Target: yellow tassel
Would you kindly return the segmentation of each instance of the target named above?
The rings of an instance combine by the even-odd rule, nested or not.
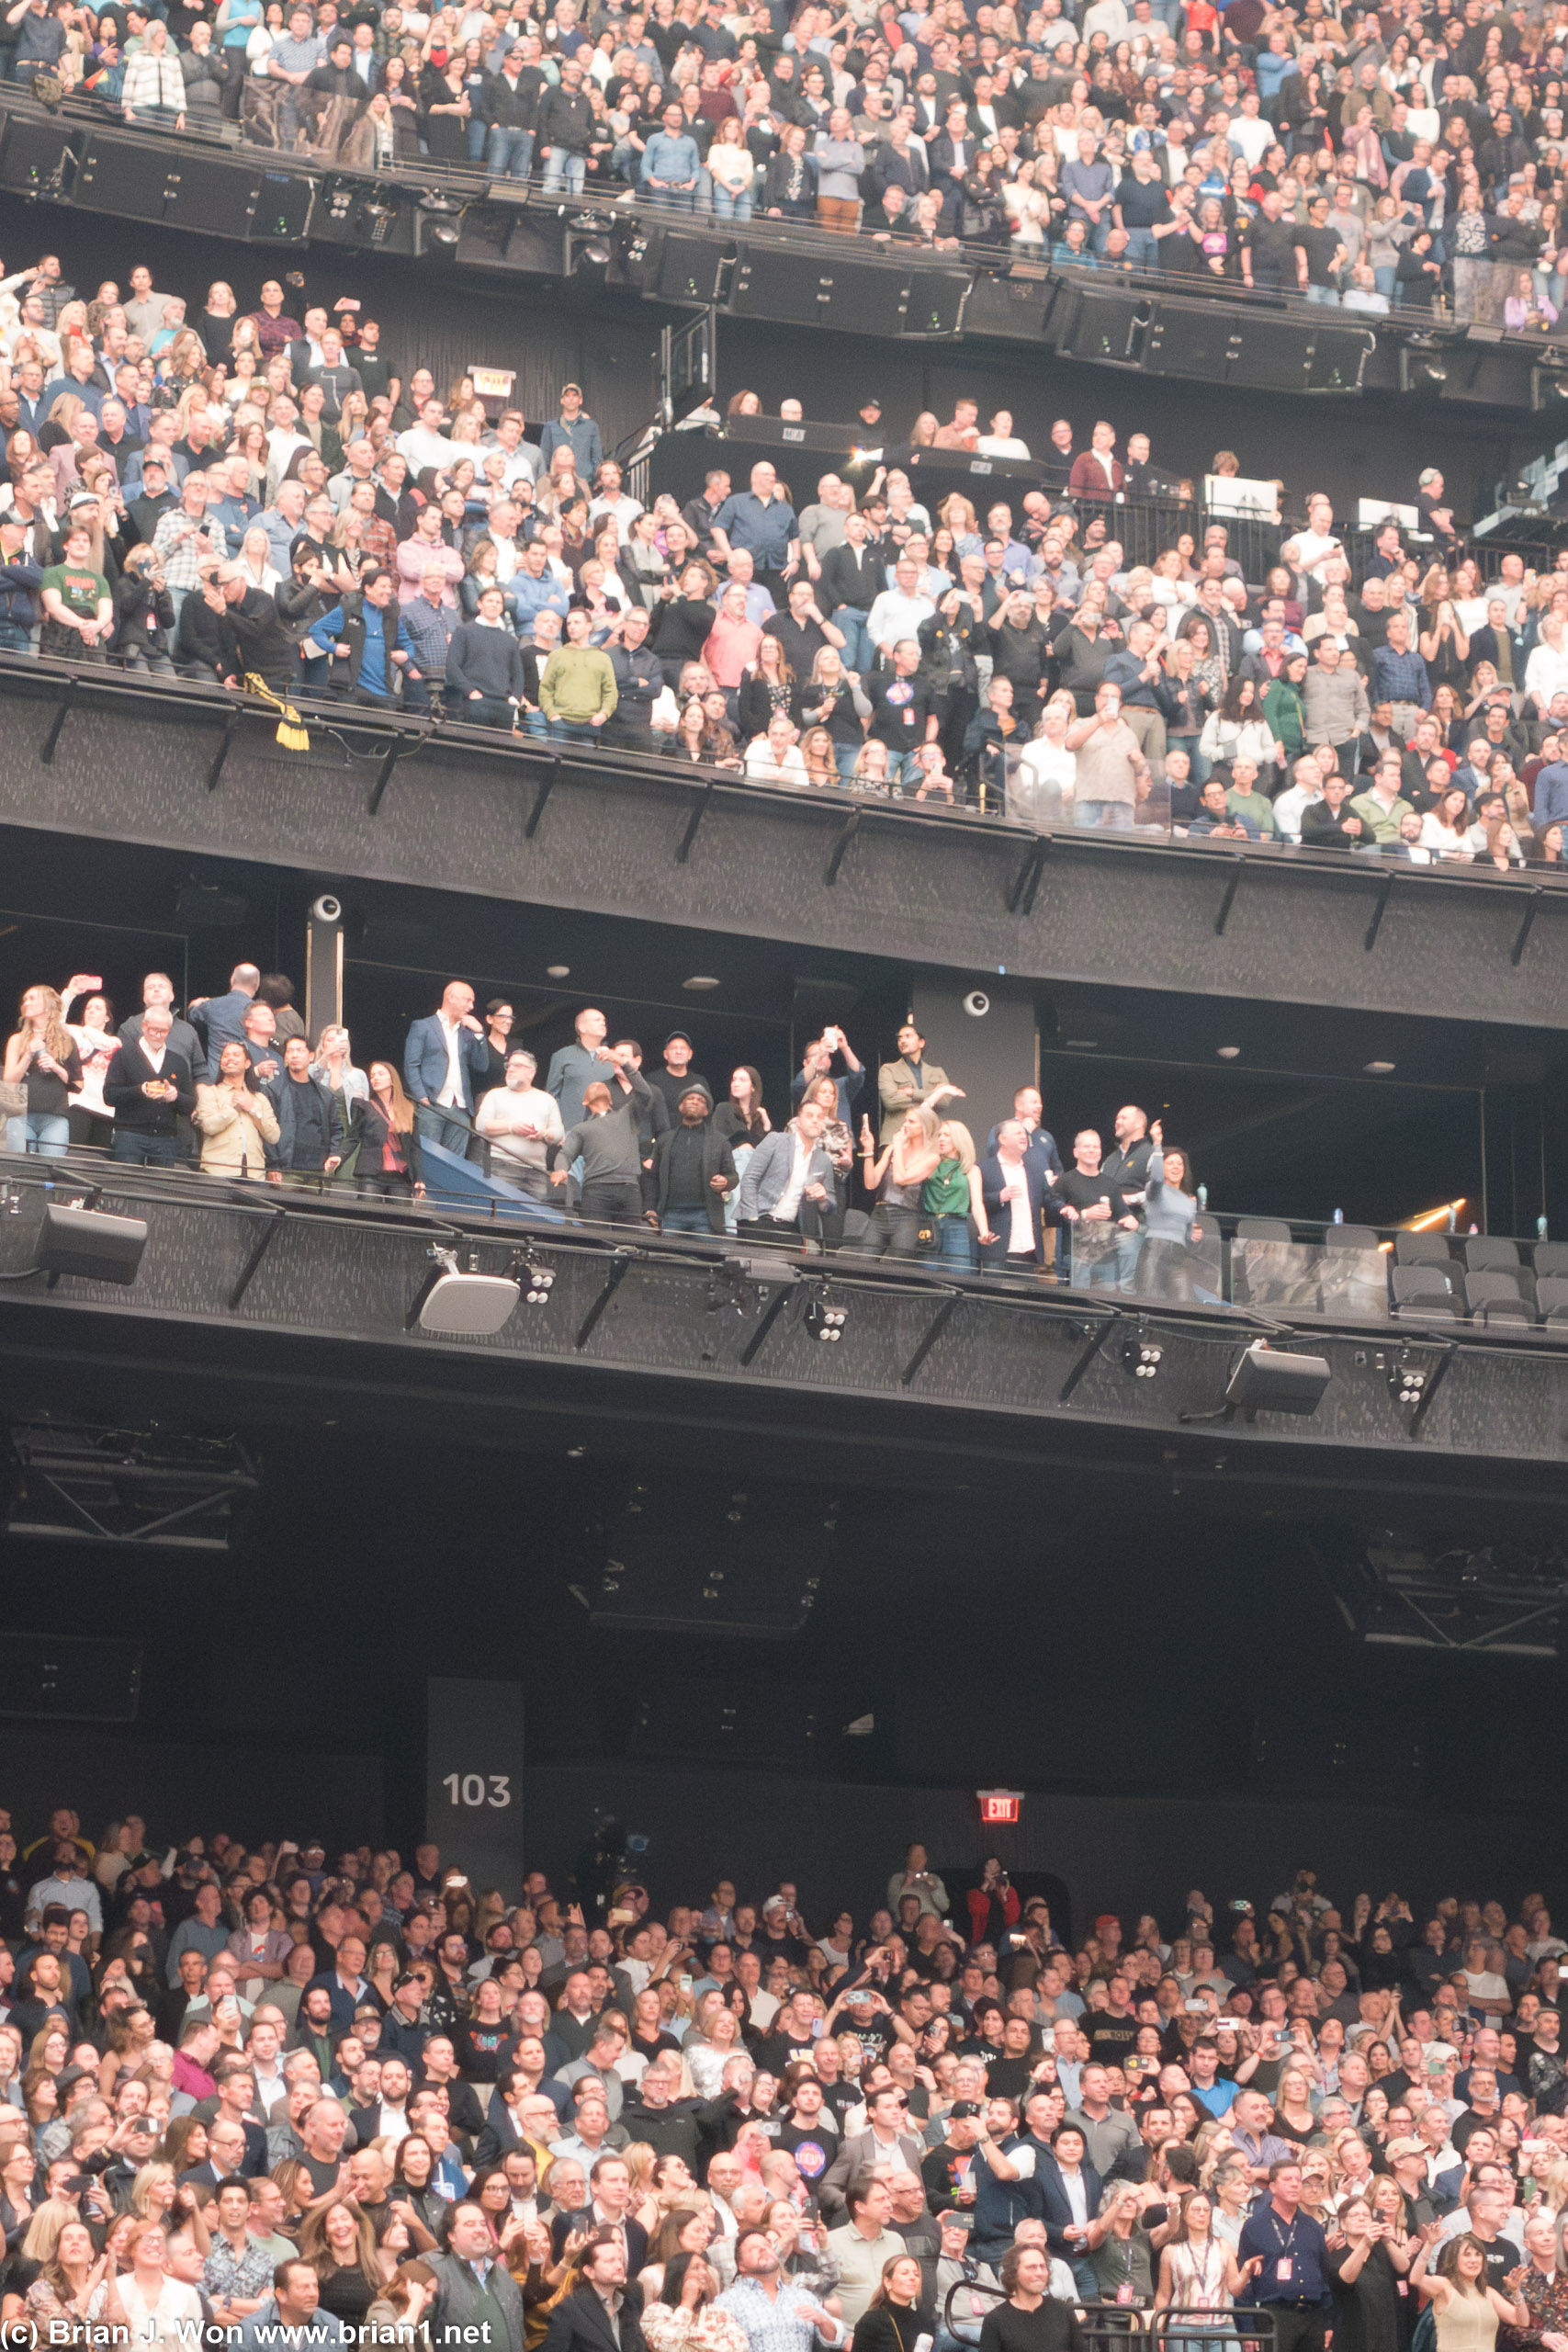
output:
[[[261,677],[254,673],[246,673],[244,682],[247,689],[280,711],[280,721],[276,731],[276,739],[280,745],[295,752],[307,752],[310,748],[310,738],[295,707],[274,693]]]

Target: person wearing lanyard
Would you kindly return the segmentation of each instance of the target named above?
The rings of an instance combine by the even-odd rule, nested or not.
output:
[[[1269,2166],[1269,2194],[1244,2224],[1238,2248],[1238,2259],[1248,2280],[1247,2301],[1273,2311],[1275,2352],[1323,2352],[1330,2303],[1325,2232],[1310,2215],[1300,2211],[1303,2181],[1300,2162],[1281,2159]]]

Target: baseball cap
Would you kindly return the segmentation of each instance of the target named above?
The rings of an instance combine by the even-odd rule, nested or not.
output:
[[[983,2111],[980,2103],[971,2100],[959,2100],[949,2109],[949,2120],[972,2120],[980,2117]]]
[[[675,1028],[669,1033],[663,1042],[662,1050],[677,1040],[686,1043],[689,1047],[693,1047],[693,1041],[689,1034],[682,1028]]]
[[[1424,2156],[1427,2153],[1425,2143],[1416,2139],[1405,2137],[1388,2143],[1385,2153],[1390,2161],[1395,2161],[1401,2158],[1413,2155]]]

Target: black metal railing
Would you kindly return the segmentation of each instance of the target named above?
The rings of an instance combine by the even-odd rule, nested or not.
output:
[[[1053,1285],[1126,1310],[1232,1311],[1263,1327],[1319,1318],[1362,1325],[1464,1324],[1508,1338],[1551,1336],[1568,1346],[1568,1241],[1552,1241],[1541,1225],[1531,1237],[1483,1235],[1449,1227],[1427,1229],[1252,1216],[1198,1204],[1185,1241],[1107,1223],[1061,1223],[1046,1206],[1039,1267],[1024,1272],[976,1263],[968,1271],[1017,1295]],[[355,1191],[352,1176],[290,1171],[287,1185],[200,1172],[193,1157],[159,1170],[115,1159],[112,1146],[19,1147],[17,1126],[0,1118],[0,1218],[19,1212],[28,1178],[68,1193],[128,1182],[174,1183],[190,1200],[239,1199],[298,1211],[308,1204],[365,1212],[379,1223],[404,1211]],[[566,1200],[538,1203],[506,1189],[487,1193],[479,1167],[444,1173],[437,1154],[427,1153],[425,1214],[489,1231],[525,1227],[587,1234],[610,1240],[646,1237],[651,1227],[597,1226]],[[913,1258],[886,1260],[888,1269],[961,1278],[964,1263],[941,1255],[936,1221],[919,1233]],[[870,1223],[864,1208],[851,1207],[828,1253],[848,1264],[863,1257]],[[760,1236],[729,1246],[797,1249]]]
[[[1179,832],[1160,796],[1132,806],[1124,830],[1078,824],[1072,799],[1034,794],[1026,818],[1019,815],[1007,772],[1019,757],[976,757],[951,777],[952,793],[919,797],[917,787],[832,778],[820,784],[777,782],[747,775],[742,766],[712,767],[614,743],[585,746],[575,739],[473,725],[441,714],[362,707],[346,698],[316,699],[289,688],[289,702],[305,727],[353,746],[367,772],[367,809],[373,819],[395,773],[406,787],[410,760],[428,756],[425,788],[438,790],[443,755],[488,755],[514,766],[533,796],[524,830],[531,839],[561,781],[652,785],[693,791],[692,837],[716,795],[765,806],[813,804],[843,812],[843,831],[824,881],[832,882],[852,831],[867,819],[938,827],[981,825],[1018,842],[1023,857],[1008,895],[1009,911],[1031,911],[1052,848],[1155,849],[1224,862],[1234,876],[1248,861],[1338,876],[1353,870],[1392,886],[1490,888],[1517,894],[1520,917],[1509,960],[1521,961],[1540,910],[1568,887],[1568,864],[1532,861],[1503,871],[1489,863],[1400,864],[1377,850],[1348,853],[1276,840],[1218,840]],[[75,712],[92,696],[152,716],[220,728],[220,736],[199,750],[209,790],[219,791],[232,764],[242,717],[275,729],[278,707],[251,694],[190,681],[0,651],[0,694],[48,695],[56,707],[38,755],[42,765],[53,765]]]

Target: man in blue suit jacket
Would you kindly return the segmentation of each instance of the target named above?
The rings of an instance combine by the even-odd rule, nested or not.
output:
[[[475,992],[466,982],[455,981],[446,986],[438,1012],[412,1023],[405,1045],[404,1082],[415,1106],[419,1134],[457,1155],[479,1157],[482,1147],[470,1127],[475,1105],[473,1078],[490,1067],[484,1029],[474,1014]]]
[[[1043,1157],[1030,1151],[1028,1133],[1021,1120],[1009,1120],[998,1125],[996,1150],[979,1164],[987,1226],[996,1238],[981,1245],[981,1263],[986,1272],[1037,1271],[1042,1261],[1042,1216],[1051,1194]]]

